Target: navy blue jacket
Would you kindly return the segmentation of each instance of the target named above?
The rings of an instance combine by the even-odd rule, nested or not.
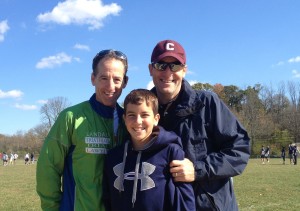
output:
[[[195,201],[194,192],[191,183],[174,182],[170,170],[169,163],[173,160],[183,160],[185,156],[182,147],[180,138],[175,133],[166,131],[160,127],[155,127],[154,136],[151,141],[143,150],[139,151],[133,150],[131,142],[127,141],[121,146],[111,149],[107,155],[105,161],[103,180],[103,202],[107,211],[124,211],[128,210],[147,211],[154,211],[175,210],[182,211],[186,210],[191,211],[195,211]]]
[[[231,177],[241,174],[246,167],[250,154],[250,141],[246,131],[229,109],[214,93],[206,91],[195,91],[184,79],[181,90],[176,100],[168,105],[160,105],[159,112],[161,116],[159,124],[167,130],[173,131],[181,138],[186,157],[194,163],[196,178],[193,185],[196,201],[197,210],[212,210],[233,211],[238,210],[237,204],[234,193]],[[156,88],[151,89],[156,94]]]

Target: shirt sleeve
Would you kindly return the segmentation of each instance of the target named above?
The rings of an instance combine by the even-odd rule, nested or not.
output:
[[[37,181],[36,189],[41,201],[41,208],[44,210],[59,210],[61,197],[62,193],[62,188],[61,177],[63,173],[65,158],[67,156],[69,147],[71,142],[70,127],[70,117],[65,112],[61,112],[57,120],[51,129],[48,135],[45,140],[39,156],[37,164],[36,177],[36,183]]]

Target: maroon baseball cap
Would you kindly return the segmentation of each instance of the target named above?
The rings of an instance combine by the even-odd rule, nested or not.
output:
[[[164,58],[165,57],[170,56],[175,58],[183,64],[186,64],[186,56],[185,51],[181,45],[177,42],[173,40],[164,40],[157,43],[157,44],[153,50],[151,58],[151,62],[158,62]]]

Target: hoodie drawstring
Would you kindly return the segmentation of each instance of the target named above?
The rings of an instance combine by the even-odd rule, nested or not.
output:
[[[128,144],[128,140],[125,144],[123,156],[122,166],[121,173],[121,177],[119,181],[120,182],[119,186],[120,188],[119,187],[119,192],[124,191],[124,185],[123,187],[124,177],[124,171],[126,160],[127,154]]]
[[[135,170],[134,184],[133,188],[132,199],[132,207],[134,207],[134,204],[136,200],[137,187],[138,177],[139,171],[139,167],[141,155],[141,153],[143,152],[139,151],[138,156],[136,161]]]
[[[139,151],[138,154],[136,161],[135,167],[134,178],[134,183],[132,197],[132,207],[134,207],[134,204],[136,200],[137,189],[137,185],[139,177],[139,168],[142,151]],[[119,192],[124,191],[124,184],[123,186],[124,180],[124,172],[126,161],[128,146],[129,142],[127,141],[125,144],[123,158],[121,170],[121,174],[120,177],[121,177],[119,181]]]

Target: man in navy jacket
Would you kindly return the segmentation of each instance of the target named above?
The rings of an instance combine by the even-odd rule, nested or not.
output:
[[[184,78],[187,70],[185,50],[179,43],[173,40],[163,40],[157,44],[153,50],[149,66],[149,70],[155,86],[152,90],[157,96],[160,104],[159,111],[161,117],[159,123],[162,126],[167,130],[173,131],[181,138],[186,157],[183,161],[175,160],[170,163],[170,170],[176,182],[193,182],[197,210],[223,210],[234,211],[238,209],[233,189],[231,177],[241,174],[247,165],[250,154],[250,141],[246,131],[229,109],[214,93],[205,91],[195,91]]]

